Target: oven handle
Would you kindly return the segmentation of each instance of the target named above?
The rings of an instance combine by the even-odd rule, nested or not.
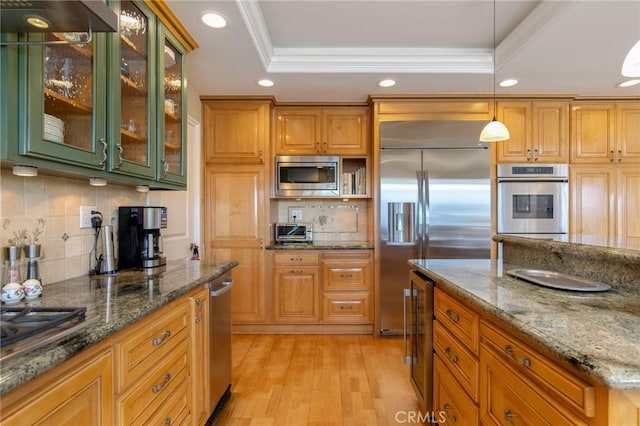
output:
[[[516,182],[568,182],[568,178],[564,177],[562,178],[498,178],[497,181],[499,183]]]

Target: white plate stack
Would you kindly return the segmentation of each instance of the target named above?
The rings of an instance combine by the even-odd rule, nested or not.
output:
[[[44,139],[54,142],[63,143],[64,141],[64,121],[52,115],[44,114]]]

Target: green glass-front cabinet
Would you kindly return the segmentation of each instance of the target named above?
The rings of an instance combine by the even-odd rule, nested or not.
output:
[[[111,5],[119,17],[119,33],[112,35],[109,41],[111,78],[109,82],[112,86],[112,96],[109,105],[109,137],[110,141],[109,170],[117,173],[154,179],[156,175],[156,159],[157,149],[155,128],[156,100],[156,56],[157,48],[156,25],[153,13],[143,3],[124,0]]]
[[[186,110],[186,79],[185,74],[186,52],[171,33],[161,24],[159,30],[159,44],[163,53],[159,55],[159,77],[158,86],[160,118],[158,120],[158,134],[160,142],[158,146],[158,172],[157,179],[164,182],[182,185],[186,185],[186,123],[184,111]]]
[[[24,60],[19,65],[27,72],[20,72],[26,79],[20,79],[20,92],[26,101],[20,104],[19,122],[19,155],[52,160],[63,163],[101,170],[105,169],[107,156],[106,123],[106,77],[105,34],[94,34],[93,41],[87,45],[56,44],[21,47]],[[73,40],[75,33],[45,33],[41,34],[29,34],[27,41],[58,41]]]
[[[36,44],[17,46],[1,46],[0,56],[3,75],[0,100],[3,128],[0,134],[2,141],[1,158],[15,164],[27,164],[58,172],[110,178],[124,183],[147,184],[153,188],[179,189],[186,187],[186,53],[198,45],[181,27],[167,6],[162,1],[114,0],[108,3],[119,17],[119,31],[115,33],[95,33],[89,45],[63,44],[83,37],[76,33],[3,34],[1,39],[12,41],[64,42],[60,44]],[[168,29],[178,30],[179,39]]]

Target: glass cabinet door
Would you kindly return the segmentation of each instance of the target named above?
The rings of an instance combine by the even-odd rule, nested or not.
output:
[[[185,156],[185,131],[186,127],[185,116],[186,107],[185,84],[185,52],[162,25],[160,31],[161,48],[163,52],[159,52],[159,93],[161,97],[159,101],[159,124],[158,133],[160,141],[160,147],[157,179],[167,182],[182,184],[186,183]]]
[[[105,116],[106,76],[104,35],[94,34],[91,42],[87,44],[65,44],[65,42],[81,40],[83,36],[73,33],[46,33],[28,36],[30,41],[60,42],[63,44],[36,45],[28,46],[26,55],[28,75],[23,87],[26,92],[26,112],[22,114],[20,154],[52,159],[57,161],[103,169],[106,162]]]
[[[110,108],[113,118],[111,122],[113,137],[112,155],[110,155],[110,170],[126,174],[149,178],[155,177],[155,134],[151,112],[155,100],[152,88],[155,81],[153,64],[155,56],[154,40],[155,22],[149,10],[141,3],[125,0],[116,5],[118,9],[120,31],[113,43],[112,68],[116,77],[113,82],[121,95],[113,97],[119,102]]]

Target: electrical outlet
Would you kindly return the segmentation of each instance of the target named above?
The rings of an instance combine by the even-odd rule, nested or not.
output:
[[[290,210],[290,221],[293,222],[300,222],[302,219],[302,210],[300,209],[294,209]]]
[[[80,229],[83,229],[92,228],[91,219],[91,215],[92,217],[91,211],[96,211],[98,207],[94,206],[80,206]]]

